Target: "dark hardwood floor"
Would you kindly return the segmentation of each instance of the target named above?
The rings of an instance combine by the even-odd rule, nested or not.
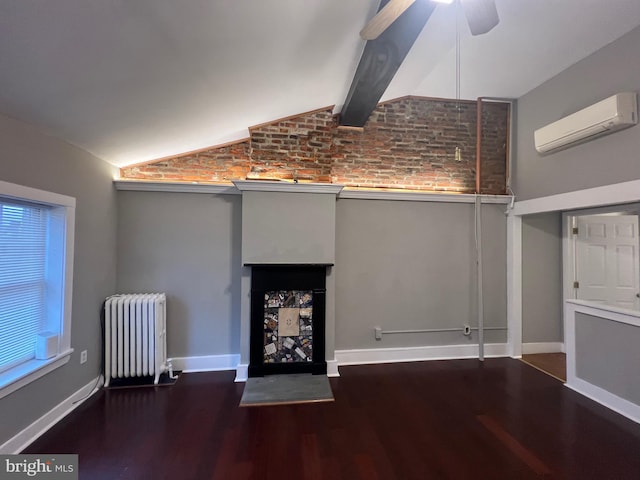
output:
[[[285,406],[238,408],[243,384],[233,384],[233,372],[184,374],[173,387],[102,391],[94,396],[34,443],[24,453],[79,453],[81,479],[181,479],[364,479],[368,480],[449,479],[635,479],[640,478],[640,426],[563,386],[559,381],[515,359],[488,359],[482,364],[475,360],[441,361],[342,367],[340,378],[331,379],[336,402]]]

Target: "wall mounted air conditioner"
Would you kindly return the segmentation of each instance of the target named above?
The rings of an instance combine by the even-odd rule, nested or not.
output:
[[[539,129],[534,132],[535,149],[540,153],[546,153],[563,148],[623,129],[637,124],[637,94],[633,92],[624,92],[612,96]]]

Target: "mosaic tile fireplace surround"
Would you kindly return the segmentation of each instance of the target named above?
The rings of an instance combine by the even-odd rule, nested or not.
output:
[[[249,376],[253,377],[271,374],[302,373],[326,374],[327,368],[325,358],[325,329],[326,265],[256,265],[252,267],[251,282],[251,319]]]

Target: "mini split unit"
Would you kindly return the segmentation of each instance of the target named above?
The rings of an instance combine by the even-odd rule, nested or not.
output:
[[[540,153],[547,153],[590,140],[637,124],[637,94],[633,92],[626,92],[614,95],[588,107],[539,129],[534,132],[535,149]]]

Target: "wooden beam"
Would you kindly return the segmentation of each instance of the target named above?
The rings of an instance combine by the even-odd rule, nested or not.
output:
[[[372,112],[375,108],[413,44],[437,5],[435,2],[415,2],[393,23],[376,39],[367,41],[365,48],[340,115],[340,125],[348,126],[363,127]],[[387,2],[383,0],[380,6],[381,10]]]

